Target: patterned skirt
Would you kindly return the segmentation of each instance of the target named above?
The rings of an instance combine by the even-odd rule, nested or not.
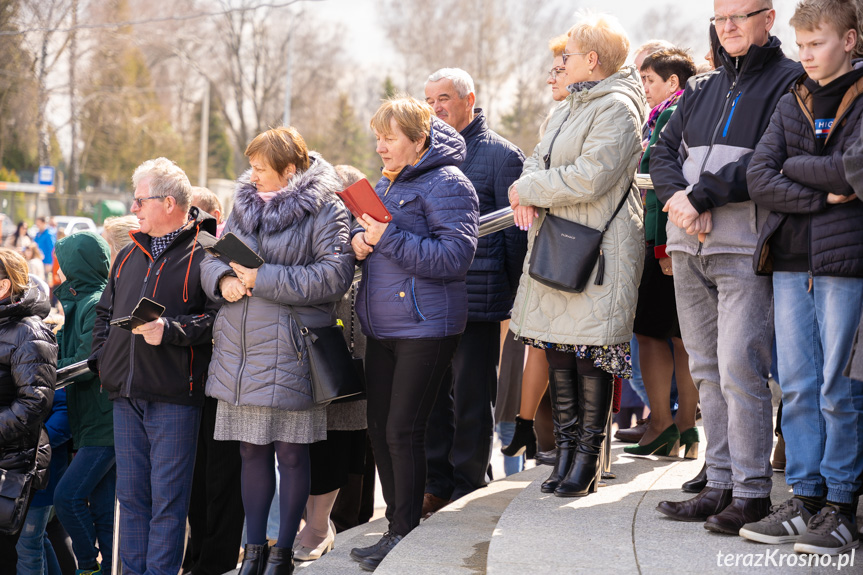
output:
[[[546,342],[530,338],[522,338],[525,344],[544,350],[549,349],[576,354],[579,359],[593,359],[594,366],[606,372],[624,379],[630,379],[632,375],[631,351],[629,342],[617,344],[600,346],[586,345],[576,345],[553,343]]]
[[[238,406],[220,400],[217,407],[214,438],[221,441],[230,440],[241,441],[258,445],[266,445],[276,441],[306,444],[324,440],[327,436],[327,427],[326,406],[316,406],[306,411],[290,411],[274,408],[242,405]]]

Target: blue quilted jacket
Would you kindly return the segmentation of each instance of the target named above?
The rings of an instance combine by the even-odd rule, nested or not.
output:
[[[477,246],[478,220],[478,199],[472,184],[458,168],[465,157],[465,141],[453,128],[433,116],[430,148],[416,165],[405,167],[392,183],[385,177],[378,182],[376,191],[394,218],[363,265],[363,274],[358,294],[357,311],[364,334],[377,339],[404,339],[439,338],[463,333],[467,319],[468,305],[465,279]]]
[[[509,318],[521,274],[523,261],[527,250],[527,233],[514,227],[480,238],[474,259],[467,275],[468,321],[498,322]],[[467,156],[460,168],[473,185],[478,195],[480,216],[509,206],[508,189],[521,175],[525,156],[517,147],[488,128],[482,109],[476,109],[474,120],[460,132],[466,143]]]

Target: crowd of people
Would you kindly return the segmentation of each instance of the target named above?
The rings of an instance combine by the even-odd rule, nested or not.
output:
[[[333,548],[335,533],[370,520],[376,468],[386,505],[387,530],[376,544],[350,550],[360,568],[373,572],[395,546],[433,512],[488,484],[495,425],[512,473],[526,455],[552,467],[540,490],[563,498],[590,496],[603,480],[603,442],[625,384],[649,403],[651,417],[628,436],[627,454],[696,457],[702,439],[696,426],[699,406],[707,445],[705,469],[682,487],[696,496],[658,504],[666,517],[767,544],[793,543],[796,552],[836,555],[859,547],[856,513],[863,476],[863,357],[857,337],[863,310],[863,67],[854,59],[863,52],[856,2],[800,0],[792,17],[801,62],[789,60],[771,31],[777,17],[770,0],[715,0],[708,70],[699,70],[687,50],[656,40],[631,52],[627,34],[613,16],[584,12],[566,34],[550,40],[552,107],[530,156],[491,130],[467,71],[444,67],[427,77],[424,101],[405,94],[385,100],[369,122],[383,166],[375,191],[390,217],[350,214],[337,193],[364,177],[354,167],[330,165],[291,127],[270,128],[253,139],[245,150],[250,169],[238,179],[230,211],[208,189],[192,187],[182,169],[165,157],[144,161],[133,173],[132,216],[107,220],[103,237],[86,231],[55,240],[44,218],[34,241],[21,225],[0,255],[0,573],[60,573],[63,554],[45,533],[54,512],[71,543],[68,554],[78,575],[110,572],[115,554],[126,574],[215,574],[235,570],[243,541],[241,575],[292,574],[295,561],[314,561]],[[342,324],[349,352],[362,364],[366,393],[330,403],[314,400],[309,346],[315,329]],[[543,275],[558,220],[600,233],[599,247],[578,286]],[[773,503],[771,375],[781,386],[788,500]],[[247,245],[264,263],[246,266],[205,246],[204,238],[230,235]],[[516,225],[479,238],[479,216],[509,207]],[[56,370],[86,360],[90,371],[56,391]],[[65,322],[55,335],[44,323],[53,295],[63,308]],[[134,316],[145,299],[162,309],[157,319]],[[34,278],[39,272],[59,274],[50,293]],[[570,254],[564,248],[550,266],[566,270]],[[635,173],[650,174],[652,187],[639,191]],[[552,434],[542,431],[546,389]],[[118,502],[119,543],[114,540],[114,497]]]

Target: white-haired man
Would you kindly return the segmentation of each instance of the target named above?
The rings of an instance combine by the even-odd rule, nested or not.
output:
[[[448,503],[486,485],[488,480],[494,425],[492,408],[497,388],[497,366],[500,350],[500,322],[509,318],[526,250],[526,234],[514,227],[479,239],[476,254],[467,276],[469,306],[468,323],[437,398],[428,426],[426,446],[428,470],[423,509],[424,516]],[[455,68],[445,68],[432,73],[425,85],[426,100],[438,117],[457,130],[465,140],[467,149],[466,158],[460,168],[473,184],[479,198],[481,215],[509,206],[508,188],[521,174],[524,156],[518,148],[488,128],[483,111],[474,107],[476,99],[473,80],[466,71]]]
[[[197,240],[199,232],[216,233],[216,220],[196,209],[189,211],[191,186],[185,173],[167,158],[146,161],[135,170],[132,180],[135,187],[132,211],[139,219],[140,229],[132,234],[133,242],[119,252],[96,312],[90,366],[100,374],[102,385],[113,402],[117,479],[117,496],[120,503],[120,556],[124,574],[177,573],[181,566],[205,376],[212,350],[212,325],[217,307],[208,300],[200,285],[200,264],[205,254]],[[130,330],[111,325],[112,320],[129,316],[143,296],[166,307],[160,318]]]

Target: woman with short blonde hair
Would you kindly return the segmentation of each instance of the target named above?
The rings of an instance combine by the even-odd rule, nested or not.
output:
[[[583,496],[596,490],[600,453],[611,406],[614,376],[631,377],[630,345],[638,286],[643,265],[644,237],[640,194],[634,184],[635,169],[641,152],[641,127],[647,116],[647,104],[638,72],[633,66],[622,67],[630,44],[618,22],[608,15],[585,14],[571,30],[563,57],[570,95],[551,117],[546,134],[525,164],[521,178],[509,189],[516,224],[528,232],[528,250],[509,328],[525,342],[546,351],[557,451],[554,469],[540,489],[562,497]],[[604,265],[595,265],[583,291],[571,294],[527,274],[537,234],[541,233],[548,214],[598,230],[606,223],[599,256]],[[561,258],[560,267],[568,266],[567,258]]]
[[[392,548],[420,522],[426,478],[425,432],[434,401],[468,319],[466,276],[477,246],[478,198],[472,184],[458,168],[466,153],[465,142],[455,129],[433,115],[431,107],[411,97],[398,97],[385,101],[370,121],[377,140],[377,152],[385,165],[375,191],[392,216],[390,222],[379,222],[368,216],[357,218],[362,230],[353,235],[352,246],[358,259],[364,262],[356,308],[363,331],[368,336],[366,354],[367,410],[369,433],[387,507],[388,530],[374,546],[351,550],[351,556],[367,570],[374,570]]]
[[[630,47],[628,36],[619,21],[613,16],[605,14],[591,13],[584,13],[576,24],[567,33],[570,40],[568,49],[574,46],[578,48],[578,52],[595,52],[598,60],[597,65],[607,77],[613,74],[621,68],[626,60]]]

